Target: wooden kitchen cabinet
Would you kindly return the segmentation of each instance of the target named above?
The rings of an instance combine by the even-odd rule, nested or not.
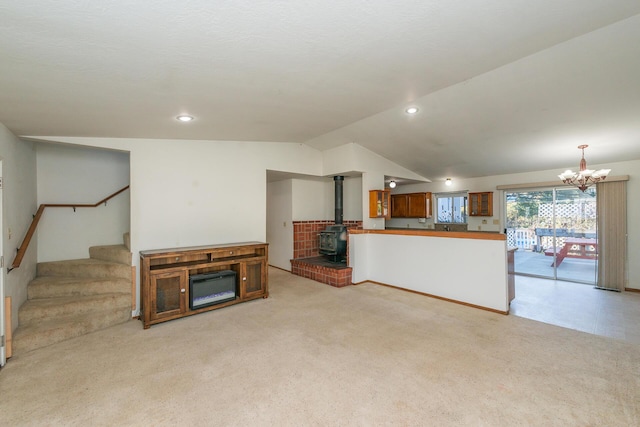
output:
[[[407,217],[408,211],[408,198],[406,194],[391,195],[391,218],[403,218]]]
[[[258,298],[268,298],[268,244],[257,242],[240,243],[169,249],[140,251],[141,298],[141,318],[145,330],[154,324],[216,309]],[[217,290],[205,296],[215,298],[207,305],[197,305],[198,297],[195,290],[191,296],[191,282],[196,283],[204,275],[226,275],[230,296],[216,301]]]
[[[381,218],[390,219],[391,215],[390,206],[390,190],[370,190],[369,195],[369,218]]]
[[[469,216],[493,216],[493,192],[468,192]]]
[[[431,195],[430,191],[425,193],[412,193],[408,194],[408,217],[413,218],[428,218],[432,216],[431,201]]]
[[[391,217],[400,218],[430,218],[432,215],[432,205],[431,201],[432,197],[432,192],[423,192],[419,193],[414,193],[391,195]]]

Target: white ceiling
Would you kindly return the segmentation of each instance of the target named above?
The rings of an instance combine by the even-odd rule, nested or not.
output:
[[[369,0],[307,0],[303,2],[267,0],[101,1],[8,0],[0,3],[0,121],[18,136],[80,136],[302,142],[322,150],[353,141],[427,178],[438,180],[578,166],[580,143],[590,144],[586,154],[589,165],[640,158],[640,1],[636,0]],[[178,123],[174,118],[182,112],[197,117],[189,124]],[[418,105],[420,113],[412,118],[403,112],[407,105]]]

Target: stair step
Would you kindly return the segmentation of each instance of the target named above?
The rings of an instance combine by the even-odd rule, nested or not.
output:
[[[37,276],[54,276],[77,277],[93,278],[116,277],[131,280],[131,266],[119,263],[88,258],[84,259],[57,261],[42,262],[37,264]]]
[[[131,320],[131,311],[132,255],[129,248],[129,236],[126,232],[123,238],[125,244],[97,246],[89,248],[90,258],[72,260],[43,262],[37,264],[37,277],[29,283],[27,290],[28,299],[20,308],[18,313],[19,325],[13,336],[13,346],[14,354],[23,353]]]
[[[111,294],[69,297],[48,298],[27,300],[19,309],[18,317],[20,326],[33,322],[50,321],[55,317],[59,316],[63,317],[84,314],[99,316],[98,312],[111,309],[116,309],[125,308],[131,311],[131,297],[130,293],[112,293]]]
[[[124,293],[131,292],[131,279],[109,278],[86,278],[55,276],[40,276],[30,282],[27,289],[27,295],[28,299],[52,298],[61,297],[96,295],[112,293]]]
[[[131,310],[129,306],[122,308],[113,308],[94,313],[62,317],[45,322],[40,322],[24,325],[20,325],[13,337],[13,348],[14,354],[22,354],[32,350],[53,344],[73,338],[131,320]]]
[[[90,258],[124,264],[131,266],[132,262],[132,255],[125,245],[112,245],[94,246],[89,248],[89,252]]]

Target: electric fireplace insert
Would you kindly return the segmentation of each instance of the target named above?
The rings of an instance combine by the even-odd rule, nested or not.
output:
[[[191,310],[218,304],[236,299],[236,273],[231,270],[224,270],[213,273],[208,273],[190,276],[189,281],[190,300],[189,302]]]

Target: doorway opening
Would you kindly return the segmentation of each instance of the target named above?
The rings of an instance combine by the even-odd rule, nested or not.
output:
[[[514,274],[595,285],[597,280],[598,255],[596,187],[592,187],[583,192],[576,188],[561,187],[505,192],[506,221],[508,245],[517,249],[514,255]]]

